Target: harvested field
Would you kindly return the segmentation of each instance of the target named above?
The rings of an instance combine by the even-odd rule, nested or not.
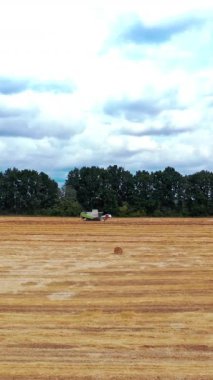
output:
[[[63,218],[0,217],[0,380],[60,380],[101,379],[106,380],[150,379],[213,380],[213,220],[209,218],[203,219],[113,219],[105,223],[97,222],[84,222],[79,219]],[[114,254],[115,247],[122,248],[122,254]]]

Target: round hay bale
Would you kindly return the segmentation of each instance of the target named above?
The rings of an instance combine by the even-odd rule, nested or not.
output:
[[[114,250],[114,254],[121,255],[123,254],[123,249],[120,247],[115,247]]]

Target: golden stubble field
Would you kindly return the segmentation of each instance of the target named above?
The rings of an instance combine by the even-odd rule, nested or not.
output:
[[[213,379],[213,219],[153,219],[149,218],[133,219],[113,219],[105,223],[97,222],[84,222],[79,219],[63,218],[0,217],[0,380],[63,379],[113,379],[117,380],[140,379],[184,379],[188,380]],[[112,252],[117,245],[123,249],[123,255],[116,255]]]

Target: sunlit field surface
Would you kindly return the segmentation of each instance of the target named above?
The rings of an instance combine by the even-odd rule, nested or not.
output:
[[[120,219],[114,218],[106,222],[87,222],[72,218],[64,218],[0,217],[0,379],[40,380],[55,379],[113,379],[117,380],[140,379],[184,379],[188,380],[213,379],[213,219],[160,219],[156,218]],[[122,247],[123,255],[114,254],[114,247]]]

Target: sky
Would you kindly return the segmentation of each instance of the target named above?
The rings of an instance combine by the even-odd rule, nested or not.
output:
[[[75,167],[118,165],[134,173],[139,170],[157,171],[169,166],[184,174],[194,173],[201,170],[213,171],[213,6],[212,0],[182,0],[178,2],[167,0],[64,0],[0,0],[0,170],[15,167],[19,169],[32,169],[45,172],[60,183],[65,180],[69,171]]]

